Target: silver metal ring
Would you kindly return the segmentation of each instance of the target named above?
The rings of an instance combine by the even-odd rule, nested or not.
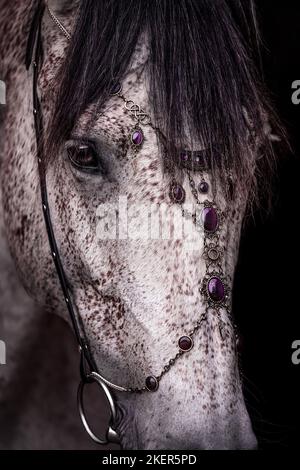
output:
[[[103,382],[98,374],[93,372],[86,376],[86,380],[81,380],[81,381],[78,387],[77,398],[78,408],[81,420],[84,427],[86,431],[93,441],[101,445],[105,445],[109,443],[120,443],[119,437],[116,431],[111,427],[111,423],[114,423],[116,418],[116,410],[114,402],[111,394],[106,384]],[[97,383],[101,387],[104,392],[106,397],[109,404],[111,415],[109,427],[108,427],[105,438],[100,438],[93,432],[88,423],[85,412],[83,400],[84,389],[86,384]]]
[[[99,380],[106,385],[111,389],[122,392],[128,392],[131,390],[128,388],[126,388],[122,386],[117,385],[109,381],[100,374],[95,372],[93,372],[94,376],[97,376],[98,380]]]

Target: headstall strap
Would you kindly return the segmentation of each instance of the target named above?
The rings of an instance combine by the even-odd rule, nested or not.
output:
[[[103,390],[107,399],[111,413],[111,423],[114,423],[116,416],[116,411],[112,395],[108,387],[97,372],[97,368],[90,351],[87,341],[82,335],[79,328],[80,317],[75,312],[71,294],[68,283],[57,246],[51,219],[48,201],[46,178],[46,170],[44,158],[43,121],[39,96],[38,95],[38,76],[43,60],[43,53],[41,32],[43,15],[45,10],[45,4],[43,0],[39,0],[31,25],[28,38],[25,60],[26,70],[33,66],[33,105],[34,123],[36,138],[38,166],[39,173],[42,205],[45,223],[52,256],[59,279],[64,298],[72,323],[73,327],[80,350],[81,357],[80,366],[81,380],[78,390],[78,406],[81,420],[87,432],[94,441],[99,444],[104,445],[110,442],[119,443],[119,438],[117,434],[111,426],[109,426],[105,438],[101,439],[96,436],[91,429],[86,419],[83,401],[83,395],[85,386],[89,383],[97,383]]]
[[[41,25],[45,6],[44,1],[40,0],[32,24],[29,35],[26,56],[26,64],[27,70],[32,63],[33,69],[33,109],[37,148],[37,153],[41,192],[42,204],[45,222],[52,256],[57,272],[64,297],[67,306],[78,343],[89,366],[91,371],[96,370],[94,362],[90,354],[86,340],[81,335],[78,324],[79,319],[77,317],[73,305],[67,279],[64,270],[60,257],[54,233],[49,209],[46,179],[46,171],[44,159],[43,122],[39,97],[38,94],[38,76],[43,57],[43,53],[41,33]],[[31,61],[34,55],[34,62]]]

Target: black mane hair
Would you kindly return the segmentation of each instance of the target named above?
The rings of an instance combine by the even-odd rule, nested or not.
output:
[[[259,180],[268,189],[275,162],[271,143],[264,130],[267,119],[274,132],[280,132],[280,127],[270,105],[257,69],[259,37],[253,0],[81,0],[75,27],[62,69],[59,73],[60,83],[48,133],[48,154],[52,156],[69,136],[80,115],[92,102],[98,102],[98,107],[104,104],[114,83],[121,80],[130,65],[136,45],[142,33],[146,33],[150,51],[147,69],[149,76],[151,104],[154,122],[162,124],[162,130],[166,138],[167,151],[163,157],[168,168],[174,168],[178,154],[176,145],[186,149],[186,135],[191,136],[194,142],[200,142],[206,147],[210,168],[227,189],[225,176],[230,168],[236,189],[251,188],[250,195],[255,199]],[[253,176],[254,165],[256,170]]]

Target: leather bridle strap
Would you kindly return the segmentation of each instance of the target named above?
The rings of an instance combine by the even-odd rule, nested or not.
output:
[[[46,179],[46,167],[44,157],[44,145],[43,122],[40,100],[38,94],[38,77],[41,65],[43,61],[43,53],[41,33],[42,21],[45,5],[43,0],[39,0],[31,25],[27,45],[25,63],[27,71],[33,65],[33,105],[34,123],[36,138],[38,166],[43,213],[51,252],[62,291],[76,337],[81,353],[80,371],[82,380],[78,389],[78,405],[81,419],[85,428],[92,439],[99,444],[105,444],[109,442],[119,442],[118,436],[110,425],[105,439],[98,438],[91,430],[87,422],[83,405],[83,394],[84,386],[88,383],[96,382],[103,390],[105,394],[109,404],[111,412],[111,424],[116,420],[116,410],[114,404],[113,398],[105,381],[97,371],[97,368],[84,333],[84,328],[81,322],[80,317],[75,310],[71,292],[60,256],[54,233],[48,201],[48,197]]]
[[[46,179],[46,171],[44,157],[43,124],[40,101],[37,90],[38,88],[38,77],[39,71],[42,61],[43,54],[41,36],[41,22],[45,7],[44,2],[40,1],[32,23],[32,27],[30,31],[26,57],[26,67],[29,68],[31,62],[30,57],[30,52],[35,55],[33,66],[33,108],[35,129],[37,145],[37,155],[40,181],[42,204],[44,216],[51,252],[65,300],[79,346],[81,347],[85,358],[91,370],[95,370],[95,365],[89,351],[87,343],[80,333],[78,322],[79,319],[75,312],[67,280],[60,257],[54,233],[49,209]],[[34,51],[34,43],[35,45],[35,54]]]

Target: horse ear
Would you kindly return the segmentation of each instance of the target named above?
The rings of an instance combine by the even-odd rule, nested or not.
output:
[[[75,9],[79,6],[80,0],[48,0],[47,4],[48,4],[49,8],[56,14],[61,16],[70,14]]]

